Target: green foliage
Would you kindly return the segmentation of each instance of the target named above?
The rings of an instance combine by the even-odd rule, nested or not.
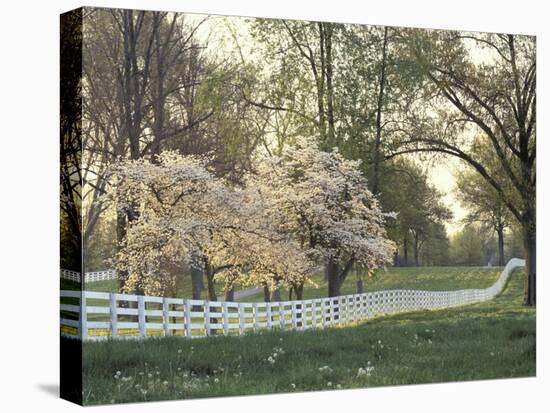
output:
[[[416,162],[401,159],[386,163],[383,168],[380,184],[381,188],[380,199],[385,210],[399,212],[396,220],[388,220],[388,235],[399,245],[399,250],[395,265],[447,265],[448,249],[448,239],[443,223],[452,217],[451,213],[441,200],[442,194],[428,182],[427,175]],[[425,258],[427,262],[420,261]]]
[[[464,229],[453,236],[451,240],[451,260],[454,265],[470,265],[479,266],[487,264],[486,257],[484,253],[484,240],[478,227],[472,225],[464,226]]]
[[[86,272],[101,271],[113,266],[113,260],[116,254],[117,247],[116,242],[116,220],[105,214],[98,221],[94,230],[94,234],[84,247],[86,253],[85,256],[84,267]]]

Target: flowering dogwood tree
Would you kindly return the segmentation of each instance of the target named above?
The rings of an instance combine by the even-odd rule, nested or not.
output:
[[[295,241],[279,231],[266,216],[267,211],[258,192],[230,186],[207,169],[208,159],[165,152],[151,161],[144,159],[122,162],[112,168],[115,179],[115,195],[120,207],[130,206],[137,211],[138,218],[129,225],[124,243],[117,257],[117,268],[127,271],[129,275],[124,288],[128,291],[137,291],[149,294],[164,294],[174,291],[175,277],[166,268],[166,264],[185,261],[194,269],[205,274],[208,282],[208,298],[215,301],[214,277],[224,281],[228,290],[237,282],[244,285],[263,285],[272,288],[282,285],[303,285],[312,271],[314,264],[301,249],[295,245]]]
[[[346,159],[335,149],[331,152],[321,152],[313,139],[301,138],[293,145],[286,148],[280,157],[267,156],[259,161],[256,174],[249,177],[248,186],[256,188],[262,195],[270,209],[270,215],[275,219],[280,230],[294,236],[301,248],[311,260],[321,261],[325,263],[328,277],[328,296],[339,296],[341,286],[355,262],[371,270],[383,267],[390,262],[395,246],[386,236],[384,222],[387,215],[382,212],[377,200],[368,189],[366,180],[359,168],[360,162]],[[296,291],[300,298],[301,292],[300,286]]]
[[[358,263],[370,270],[383,267],[390,262],[394,244],[385,237],[384,223],[385,217],[359,168],[359,162],[347,160],[336,151],[322,152],[313,139],[299,139],[296,144],[285,149],[280,157],[260,157],[256,164],[256,171],[248,176],[243,187],[232,186],[208,171],[208,159],[165,152],[151,160],[142,159],[122,162],[113,167],[116,200],[121,208],[132,207],[138,217],[129,224],[123,245],[117,257],[117,267],[129,273],[124,290],[155,294],[174,292],[175,279],[167,264],[184,261],[201,274],[206,274],[209,300],[216,300],[214,279],[223,280],[227,291],[235,285],[262,285],[268,292],[283,286],[295,292],[298,299],[302,298],[304,285],[320,263],[326,265],[329,284],[329,296],[336,296],[354,263]]]

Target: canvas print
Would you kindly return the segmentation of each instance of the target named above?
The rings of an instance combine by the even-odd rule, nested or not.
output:
[[[321,22],[85,7],[61,15],[60,47],[60,193],[61,265],[60,274],[61,397],[83,405],[346,389],[397,385],[535,376],[536,372],[536,47],[535,36]]]

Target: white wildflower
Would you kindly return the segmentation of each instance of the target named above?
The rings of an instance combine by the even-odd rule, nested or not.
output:
[[[322,373],[327,373],[329,374],[333,372],[333,369],[331,368],[327,365],[321,367],[317,370]]]

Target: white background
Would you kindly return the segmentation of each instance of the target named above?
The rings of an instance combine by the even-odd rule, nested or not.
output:
[[[0,359],[0,409],[5,412],[22,411],[59,412],[76,411],[80,408],[58,398],[58,130],[58,13],[83,5],[77,1],[62,0],[46,1],[35,2],[21,1],[3,2],[0,17],[0,121],[0,259]],[[508,1],[456,0],[452,2],[411,0],[395,1],[362,1],[354,0],[317,1],[281,0],[272,1],[218,0],[180,0],[112,1],[88,1],[86,5],[155,9],[237,15],[277,17],[363,23],[536,34],[538,38],[538,101],[539,111],[538,134],[538,188],[539,281],[537,378],[447,384],[410,386],[269,396],[261,396],[97,407],[94,411],[170,412],[219,410],[248,412],[317,411],[386,411],[459,412],[497,411],[501,412],[548,411],[550,386],[549,367],[548,307],[544,302],[547,296],[548,242],[544,235],[549,229],[548,220],[541,212],[549,208],[548,164],[543,164],[549,157],[544,115],[548,115],[549,51],[550,30],[545,1]]]

